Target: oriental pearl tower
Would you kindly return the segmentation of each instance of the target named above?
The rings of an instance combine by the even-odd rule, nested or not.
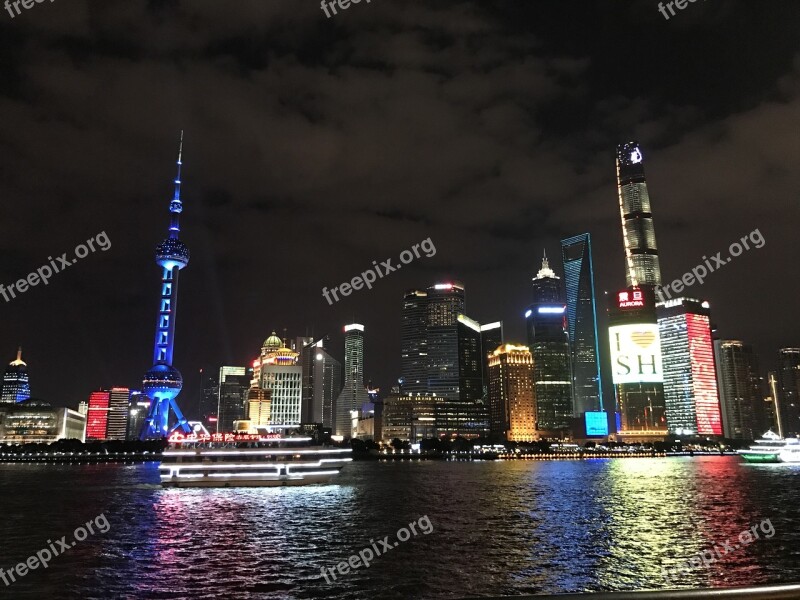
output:
[[[175,180],[174,196],[169,206],[171,217],[168,238],[156,246],[156,262],[162,269],[160,301],[155,337],[153,365],[143,378],[143,391],[151,400],[149,411],[140,436],[143,439],[161,438],[179,429],[186,433],[190,433],[190,428],[175,399],[182,389],[182,377],[179,371],[172,366],[177,306],[178,280],[180,270],[187,266],[189,259],[189,249],[179,238],[179,217],[183,207],[180,197],[183,133],[181,135],[177,164],[177,176]],[[175,423],[170,427],[170,408],[175,416]]]

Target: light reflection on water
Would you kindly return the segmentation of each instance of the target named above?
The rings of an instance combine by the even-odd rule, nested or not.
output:
[[[680,586],[715,586],[800,580],[797,486],[800,467],[740,464],[735,457],[592,460],[577,462],[428,462],[354,463],[348,466],[336,485],[288,488],[161,490],[155,465],[111,465],[71,466],[0,465],[3,544],[0,548],[0,566],[10,567],[90,519],[103,512],[112,524],[109,533],[91,537],[52,561],[50,569],[34,571],[13,585],[14,598],[440,598],[455,598],[480,595],[665,588],[662,569],[721,543],[769,517],[776,532],[679,579]],[[320,567],[332,567],[388,534],[392,540],[397,530],[427,514],[434,532],[415,536],[372,563],[329,584],[321,577]]]

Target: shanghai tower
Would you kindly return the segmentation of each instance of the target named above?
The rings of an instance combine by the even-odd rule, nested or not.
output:
[[[177,174],[174,184],[174,195],[169,207],[171,217],[168,238],[156,246],[156,262],[161,268],[160,301],[155,336],[153,365],[143,378],[143,391],[151,400],[149,412],[140,435],[141,439],[162,438],[178,428],[187,433],[191,430],[175,399],[182,389],[182,377],[179,371],[172,366],[177,308],[178,279],[180,270],[187,266],[189,259],[189,249],[178,237],[180,232],[179,217],[183,207],[180,197],[183,133],[181,135],[177,164]],[[170,408],[175,416],[175,423],[170,429]]]
[[[626,278],[628,287],[643,286],[657,286],[661,284],[661,272],[649,196],[644,172],[643,157],[638,143],[632,141],[618,145],[616,161],[619,202],[626,259]]]

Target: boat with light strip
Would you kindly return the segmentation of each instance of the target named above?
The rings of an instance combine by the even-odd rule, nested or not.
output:
[[[184,435],[176,432],[168,440],[170,447],[164,451],[159,469],[162,487],[241,487],[289,486],[325,483],[336,477],[344,466],[352,460],[352,449],[326,446],[314,446],[310,437],[284,437],[279,434],[248,434],[236,433],[194,434]]]

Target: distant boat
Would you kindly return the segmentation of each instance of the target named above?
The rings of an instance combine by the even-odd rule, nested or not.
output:
[[[755,440],[755,444],[744,450],[738,450],[737,452],[746,462],[757,463],[800,463],[800,439],[796,438],[789,438],[785,439],[770,430],[765,433],[761,439]]]
[[[339,473],[346,463],[352,461],[352,450],[323,446],[304,446],[312,438],[304,437],[284,437],[273,434],[221,434],[191,435],[174,434],[169,440],[170,448],[164,451],[159,469],[162,487],[237,487],[294,486],[328,482]]]

